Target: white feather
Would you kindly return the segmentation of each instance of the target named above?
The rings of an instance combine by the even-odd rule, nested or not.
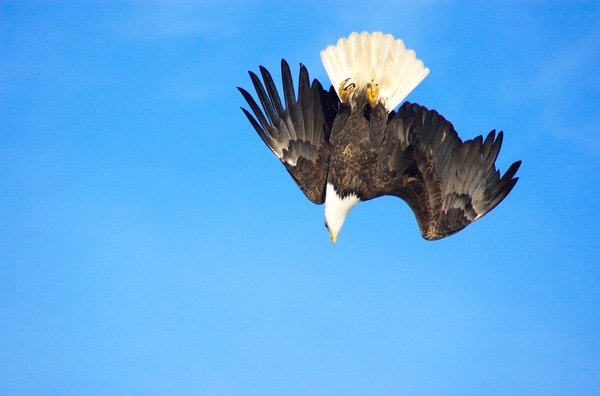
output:
[[[379,96],[383,101],[388,112],[396,108],[408,94],[429,74],[429,69],[425,67],[422,61],[416,58],[414,50],[407,50],[402,40],[395,40],[392,35],[376,32],[372,33],[362,32],[361,34],[353,33],[347,38],[340,38],[335,46],[331,45],[321,52],[321,59],[333,86],[337,90],[343,81],[350,78],[350,82],[354,83],[357,90],[365,87],[373,81],[379,85],[380,91]]]

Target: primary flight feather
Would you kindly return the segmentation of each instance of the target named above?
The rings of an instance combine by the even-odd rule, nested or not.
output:
[[[424,239],[435,240],[454,234],[490,211],[508,195],[518,180],[515,176],[521,162],[514,162],[502,177],[494,165],[504,138],[502,132],[491,131],[484,140],[482,136],[462,142],[451,123],[435,111],[407,101],[395,112],[396,107],[430,72],[411,50],[407,50],[402,41],[379,32],[369,33],[354,33],[321,52],[321,58],[332,83],[328,91],[316,80],[310,81],[306,67],[300,66],[298,91],[296,95],[289,65],[282,59],[283,103],[269,70],[260,67],[261,78],[249,72],[261,106],[244,88],[238,88],[252,111],[241,108],[264,142],[280,160],[308,199],[317,204],[325,203],[325,222],[334,243],[349,212],[357,203],[385,195],[397,196],[407,202],[415,216]]]

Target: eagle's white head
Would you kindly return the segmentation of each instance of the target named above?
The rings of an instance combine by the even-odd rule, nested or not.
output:
[[[350,210],[360,202],[360,200],[355,194],[342,198],[340,197],[331,183],[327,183],[325,199],[325,224],[330,233],[332,242],[335,243],[339,232]]]

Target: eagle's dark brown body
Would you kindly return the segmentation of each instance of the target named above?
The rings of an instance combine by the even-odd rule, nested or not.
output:
[[[342,198],[355,193],[361,201],[375,198],[378,190],[379,179],[377,166],[382,147],[388,115],[384,106],[380,102],[372,109],[364,92],[355,92],[356,103],[341,104],[341,110],[333,124],[330,140],[332,151],[328,181],[338,188],[336,190]]]

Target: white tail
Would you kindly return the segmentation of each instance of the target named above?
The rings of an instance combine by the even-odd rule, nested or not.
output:
[[[349,78],[358,91],[373,81],[379,85],[380,90],[379,94],[389,112],[396,108],[402,101],[429,73],[429,69],[425,67],[422,61],[416,58],[414,50],[407,50],[402,40],[395,40],[392,35],[379,32],[370,33],[362,32],[361,34],[353,33],[347,38],[340,38],[335,46],[331,45],[321,52],[321,58],[333,86],[337,90],[341,82]]]

